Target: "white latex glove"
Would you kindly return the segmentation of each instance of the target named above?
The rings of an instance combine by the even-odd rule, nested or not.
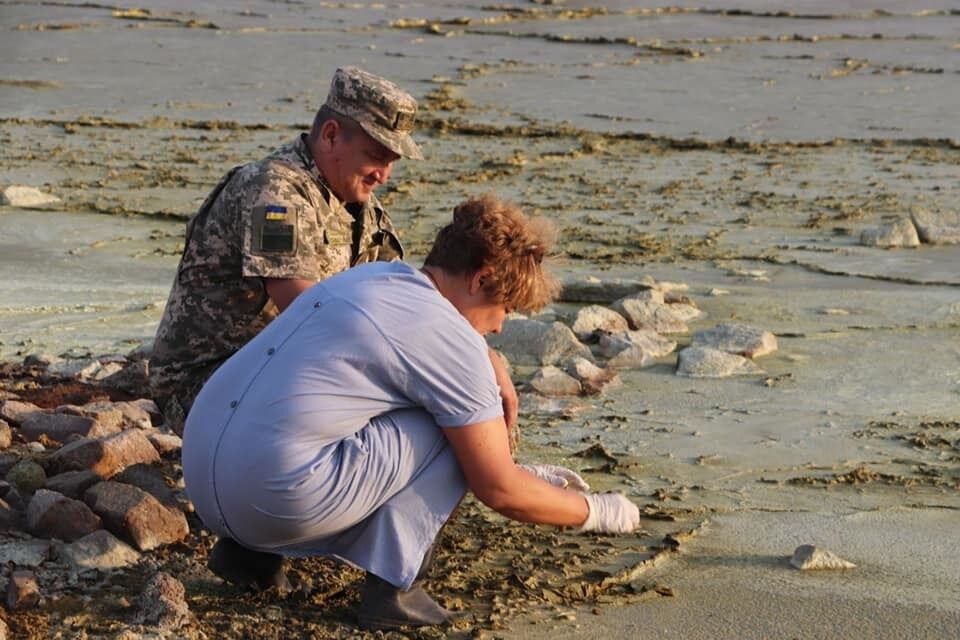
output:
[[[640,516],[638,507],[622,494],[616,493],[605,493],[603,494],[585,494],[589,509],[589,514],[586,520],[579,530],[584,532],[591,531],[620,534],[632,532],[638,525]]]
[[[560,466],[548,464],[535,464],[531,465],[521,464],[521,468],[540,479],[545,481],[554,486],[561,488],[567,488],[581,493],[589,490],[589,485],[581,476],[572,470]]]

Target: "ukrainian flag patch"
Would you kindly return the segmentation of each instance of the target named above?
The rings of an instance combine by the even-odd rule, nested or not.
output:
[[[264,210],[265,216],[265,220],[274,221],[281,221],[286,219],[287,213],[287,207],[276,205],[266,205]]]

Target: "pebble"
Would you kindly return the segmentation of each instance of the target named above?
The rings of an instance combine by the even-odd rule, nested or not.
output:
[[[579,395],[582,389],[581,384],[578,380],[557,367],[550,365],[537,370],[528,382],[532,388],[542,395],[550,397],[573,395]]]
[[[598,305],[589,305],[579,310],[571,327],[574,333],[582,340],[588,339],[598,332],[607,333],[616,333],[625,331],[629,329],[627,319],[619,313],[606,307]]]
[[[6,607],[12,611],[22,611],[34,608],[40,602],[40,591],[35,574],[31,570],[17,569],[12,572],[8,585],[6,599]]]
[[[31,495],[36,491],[44,487],[46,482],[46,474],[42,466],[32,459],[26,458],[15,464],[6,475],[5,480],[18,490],[22,495],[27,496]]]
[[[911,217],[921,241],[932,244],[960,244],[960,210],[949,212],[934,212],[922,210],[916,210],[911,213]]]
[[[121,568],[136,564],[140,559],[140,554],[130,546],[118,539],[108,531],[101,529],[90,534],[72,543],[60,546],[56,549],[56,554],[59,560],[67,562],[78,571],[90,569],[105,570]]]
[[[189,621],[190,613],[188,605],[185,599],[185,589],[181,582],[169,574],[161,571],[153,575],[147,583],[139,599],[138,609],[133,620],[135,624],[144,624],[156,626],[162,630],[174,630],[179,628]]]
[[[502,331],[498,334],[487,335],[487,341],[490,346],[505,353],[511,362],[520,364],[547,365],[555,365],[570,357],[579,356],[592,359],[590,349],[579,341],[571,329],[561,322],[545,323],[524,318],[509,318],[503,324]]]

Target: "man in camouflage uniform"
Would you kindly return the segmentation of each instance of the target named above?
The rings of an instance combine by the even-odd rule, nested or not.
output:
[[[403,258],[403,251],[389,217],[372,192],[389,178],[393,163],[401,157],[422,159],[421,151],[411,137],[417,106],[416,100],[389,81],[353,67],[336,70],[326,102],[316,115],[311,131],[256,162],[234,168],[219,182],[187,225],[185,247],[156,337],[150,364],[150,384],[168,425],[179,432],[197,393],[216,368],[251,339],[302,291],[321,279],[360,263]]]

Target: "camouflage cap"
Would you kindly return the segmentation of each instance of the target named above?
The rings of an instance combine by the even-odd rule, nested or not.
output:
[[[343,67],[335,72],[325,105],[338,113],[352,118],[373,138],[404,158],[423,159],[421,151],[410,135],[414,127],[417,104],[415,99],[392,82],[355,67]]]

